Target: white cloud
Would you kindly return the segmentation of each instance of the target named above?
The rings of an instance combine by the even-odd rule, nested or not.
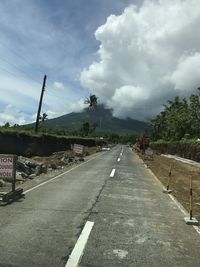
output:
[[[54,82],[53,85],[54,88],[59,90],[63,90],[64,88],[64,84],[60,82]]]
[[[82,111],[86,106],[84,103],[84,99],[80,99],[80,100],[69,103],[66,106],[62,105],[55,107],[47,106],[45,110],[43,109],[41,113],[45,112],[48,116],[48,119],[50,119],[58,117],[69,113],[72,112],[78,113]],[[37,113],[33,114],[31,118],[33,122],[35,121]]]
[[[98,51],[99,61],[91,64],[88,69],[82,71],[80,79],[83,86],[90,89],[91,92],[96,94],[105,104],[113,109],[115,116],[122,117],[130,117],[140,119],[146,119],[154,115],[159,112],[165,102],[178,94],[187,95],[200,86],[200,37],[199,33],[200,17],[200,9],[199,0],[146,0],[139,8],[133,5],[125,9],[123,13],[119,16],[112,15],[108,17],[106,23],[98,28],[95,33],[96,39],[101,43]]]
[[[200,53],[196,53],[188,56],[183,56],[178,63],[177,66],[176,70],[171,74],[171,78],[170,76],[169,79],[174,85],[175,89],[183,90],[187,90],[191,88],[196,88],[200,86]]]
[[[20,124],[25,124],[27,122],[27,118],[28,116],[24,113],[20,111],[16,108],[10,104],[6,106],[3,112],[0,112],[0,125],[4,125],[7,121],[8,122],[12,125],[17,124],[22,125]]]
[[[86,106],[84,103],[84,99],[80,99],[80,100],[76,102],[71,104],[70,106],[70,110],[73,112],[78,113],[82,111],[83,111],[83,110]]]
[[[110,107],[113,108],[113,115],[117,117],[123,118],[127,116],[125,115],[131,114],[133,106],[133,104],[135,109],[141,109],[140,104],[141,101],[148,100],[149,97],[148,92],[146,93],[144,88],[131,86],[124,86],[116,89],[114,94],[110,101],[107,102]],[[128,95],[129,97],[126,96]]]
[[[49,116],[54,117],[71,112],[69,109],[71,102],[81,97],[86,90],[81,89],[79,83],[74,81],[78,71],[80,72],[81,66],[87,57],[85,51],[83,50],[88,42],[80,38],[79,31],[82,34],[83,29],[77,24],[77,32],[72,29],[69,23],[69,17],[66,16],[66,10],[68,3],[60,5],[49,4],[47,9],[46,3],[31,1],[27,4],[25,0],[17,0],[15,1],[0,1],[0,62],[0,90],[1,94],[0,101],[0,111],[2,115],[0,123],[4,120],[5,115],[4,106],[11,105],[26,114],[26,123],[31,122],[36,119],[31,117],[33,113],[37,112],[39,99],[40,98],[43,75],[47,73],[47,81],[43,101],[42,112],[46,112],[50,109]],[[63,16],[54,18],[55,12],[60,10]],[[14,121],[9,116],[6,120]],[[46,14],[44,19],[44,9]],[[66,24],[69,29],[66,30]]]
[[[38,101],[40,94],[40,85],[26,78],[24,78],[18,79],[17,77],[18,73],[16,73],[16,77],[14,77],[0,70],[0,76],[1,84],[0,82],[1,97],[1,101],[4,101],[10,103],[15,103],[19,105],[28,105],[27,100],[36,101]],[[22,101],[16,101],[16,98],[20,97],[19,98],[21,97]],[[13,69],[9,69],[10,72]],[[26,101],[22,100],[26,99]]]

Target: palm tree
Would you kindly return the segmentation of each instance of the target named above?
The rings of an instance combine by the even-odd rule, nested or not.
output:
[[[41,117],[41,114],[39,118],[40,123],[42,123],[48,119],[47,117],[49,116],[45,113],[43,113]]]
[[[97,99],[98,99],[96,95],[92,94],[90,94],[89,98],[86,98],[85,102],[84,100],[84,104],[90,105],[85,109],[89,109],[89,111],[92,109],[96,108],[97,104]],[[83,125],[82,129],[85,135],[88,136],[89,132],[92,133],[94,133],[96,129],[97,125],[97,123],[87,122],[85,123],[83,123]]]
[[[85,104],[89,104],[89,108],[93,108],[97,106],[97,101],[98,97],[97,99],[96,95],[90,95],[89,98],[87,98],[84,102]]]

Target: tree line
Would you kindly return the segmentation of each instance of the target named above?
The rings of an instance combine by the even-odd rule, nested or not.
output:
[[[196,138],[200,138],[200,88],[198,88],[196,93],[190,95],[189,99],[183,98],[182,99],[177,96],[172,101],[168,101],[167,105],[164,105],[164,110],[153,119],[151,120],[152,132],[152,139],[155,140],[162,139],[168,141],[176,141],[185,138],[191,139]]]

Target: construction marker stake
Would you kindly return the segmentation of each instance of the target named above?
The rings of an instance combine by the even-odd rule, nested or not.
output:
[[[193,216],[192,217],[193,205],[193,201],[192,186],[192,177],[190,177],[190,220],[192,220]]]
[[[190,196],[189,200],[190,204],[190,211],[189,213],[190,217],[188,218],[184,218],[187,224],[192,225],[198,225],[198,221],[193,217],[193,196],[192,181],[192,176],[190,176]]]
[[[171,174],[172,168],[172,164],[171,164],[168,176],[168,181],[166,189],[163,190],[163,193],[170,193],[173,191],[170,189],[169,188],[171,182],[172,172]]]

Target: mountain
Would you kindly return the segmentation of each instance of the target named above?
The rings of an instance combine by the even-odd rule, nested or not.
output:
[[[84,122],[97,123],[96,133],[103,133],[110,132],[120,134],[130,134],[139,133],[143,131],[148,128],[148,124],[144,122],[128,118],[128,119],[124,120],[113,117],[110,109],[106,109],[103,105],[99,105],[94,109],[86,109],[82,112],[78,113],[73,112],[56,118],[45,121],[44,126],[51,128],[55,128],[69,130],[79,130]]]

